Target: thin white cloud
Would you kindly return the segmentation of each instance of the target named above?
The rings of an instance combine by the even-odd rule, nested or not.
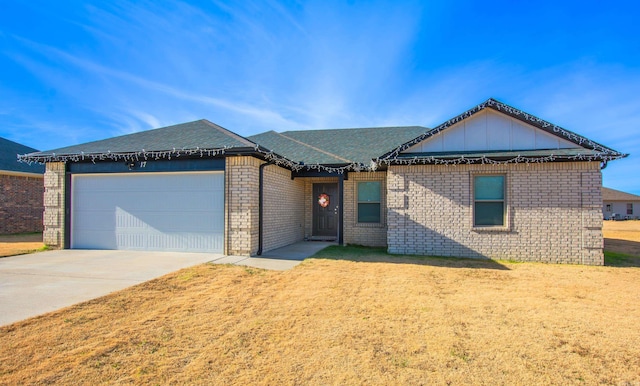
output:
[[[306,29],[301,25],[291,13],[276,0],[266,0],[266,3],[272,8],[278,12],[286,21],[292,25],[301,33],[308,36]]]
[[[184,91],[165,84],[153,81],[122,71],[116,70],[70,54],[59,49],[17,37],[16,38],[37,51],[62,60],[94,76],[115,78],[132,83],[152,91],[160,92],[178,99],[210,105],[239,114],[248,116],[263,123],[274,127],[299,128],[305,126],[285,118],[276,111],[257,108],[243,103],[233,102],[223,99]],[[20,60],[23,64],[27,64],[27,59],[14,56],[14,60]],[[38,72],[47,71],[43,66],[39,66]]]

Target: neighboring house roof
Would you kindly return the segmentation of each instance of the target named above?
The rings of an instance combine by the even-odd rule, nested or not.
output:
[[[44,174],[44,167],[41,165],[29,165],[25,163],[19,162],[17,158],[19,154],[31,153],[37,151],[37,150],[6,139],[1,137],[0,138],[0,171],[5,171],[17,173],[29,173]]]
[[[602,187],[602,195],[603,201],[640,201],[640,196],[620,191],[604,187]]]
[[[338,164],[353,163],[369,165],[373,159],[387,151],[429,130],[428,128],[419,126],[400,127],[360,128],[293,131],[288,131],[281,133],[269,132],[248,137],[253,141],[286,157],[297,162],[327,164]]]

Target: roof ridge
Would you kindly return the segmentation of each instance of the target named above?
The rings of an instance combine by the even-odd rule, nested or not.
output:
[[[274,133],[290,140],[296,143],[307,147],[338,159],[350,163],[354,161],[339,156],[330,152],[324,150],[311,145],[301,141],[295,139],[278,132],[274,132]]]
[[[424,126],[418,125],[410,125],[406,126],[387,126],[365,127],[359,127],[337,128],[320,129],[300,130],[289,130],[282,133],[277,134],[290,133],[315,132],[337,131],[356,130],[369,130],[374,129],[372,130],[395,129],[420,128],[426,130],[430,130],[430,128]]]
[[[257,145],[256,143],[242,136],[212,122],[206,119],[199,120],[211,126],[222,133],[226,135],[228,135],[241,142],[245,142],[248,146],[253,147]]]

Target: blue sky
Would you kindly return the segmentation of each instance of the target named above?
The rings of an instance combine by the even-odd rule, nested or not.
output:
[[[372,1],[244,1],[233,4],[223,1],[22,1],[0,0],[0,136],[43,150],[204,118],[245,136],[265,131],[405,125],[434,126],[492,97],[632,156],[612,163],[603,171],[604,185],[640,195],[640,31],[637,27],[640,5],[635,1]]]

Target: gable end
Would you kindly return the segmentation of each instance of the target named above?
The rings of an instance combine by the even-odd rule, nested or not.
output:
[[[422,142],[431,138],[486,109],[491,109],[506,115],[550,134],[560,139],[574,144],[585,149],[591,150],[593,160],[598,160],[607,161],[626,157],[627,155],[614,150],[568,130],[491,98],[486,101],[445,122],[404,144],[383,155],[377,159],[378,162],[387,163],[391,162],[401,156],[401,153]]]

